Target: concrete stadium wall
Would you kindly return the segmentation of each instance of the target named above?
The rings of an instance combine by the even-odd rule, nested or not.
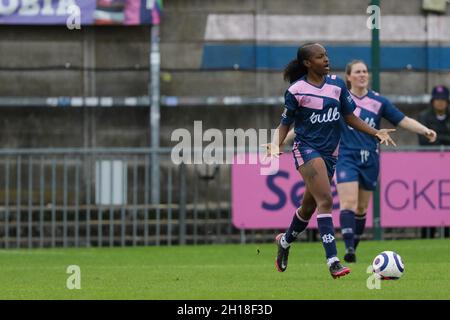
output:
[[[52,148],[75,147],[149,147],[148,108],[107,108],[15,108],[9,107],[0,109],[0,147],[5,148]]]
[[[71,31],[63,26],[47,26],[43,27],[31,26],[0,26],[0,53],[2,58],[0,62],[0,96],[93,96],[97,95],[130,96],[147,95],[149,42],[150,36],[150,31],[148,27],[84,27],[80,30]]]
[[[42,148],[83,147],[146,147],[150,145],[149,112],[148,108],[128,108],[1,108],[0,127],[0,147],[5,148]],[[265,107],[251,106],[229,107],[212,107],[199,106],[184,108],[185,107],[161,108],[161,146],[168,147],[174,146],[177,142],[171,141],[172,131],[178,128],[185,128],[192,132],[194,128],[194,121],[203,121],[203,132],[210,128],[216,128],[225,133],[225,129],[272,129],[277,127],[283,107]],[[394,136],[399,145],[417,145],[417,136],[399,128]],[[417,118],[418,113],[428,106],[416,105],[399,105],[400,109],[410,117]],[[383,121],[383,127],[392,127],[389,123]]]
[[[7,96],[134,96],[147,95],[149,42],[150,32],[149,27],[83,27],[81,31],[70,31],[63,27],[36,27],[0,26],[0,96]],[[165,2],[163,21],[161,28],[161,94],[167,96],[278,96],[282,95],[287,85],[282,79],[280,70],[239,70],[228,69],[214,70],[206,69],[203,64],[205,44],[238,45],[240,41],[214,41],[206,39],[208,16],[212,14],[221,15],[245,14],[257,17],[267,15],[317,16],[318,21],[329,15],[365,16],[368,1],[354,0],[337,1],[281,0],[227,0],[172,0]],[[145,146],[149,145],[148,108],[131,108],[103,109],[89,108],[43,109],[2,108],[1,146],[10,147]],[[174,145],[170,141],[170,134],[174,128],[193,128],[193,120],[204,120],[204,128],[274,128],[278,120],[282,107],[200,107],[176,108],[163,107],[161,118],[161,144],[165,146]],[[381,93],[386,94],[417,95],[430,92],[434,85],[442,83],[450,85],[449,72],[406,70],[387,70],[381,73]],[[426,17],[421,8],[422,0],[382,1],[382,15],[415,16]],[[416,144],[417,138],[398,131],[399,144]],[[404,112],[413,117],[426,106],[399,106]],[[426,45],[426,41],[408,41],[391,42],[397,45]],[[252,42],[256,46],[278,43],[257,39]],[[303,39],[285,41],[279,45],[298,45]],[[448,41],[428,41],[433,45],[447,46],[450,42],[450,37]],[[450,14],[450,6],[445,14],[437,17],[447,18]],[[325,44],[336,44],[340,41],[330,41]],[[342,69],[335,72],[342,77]]]
[[[337,1],[281,0],[277,1],[261,0],[255,1],[228,0],[172,0],[165,3],[161,32],[162,94],[168,96],[181,95],[186,96],[211,95],[280,96],[286,87],[281,78],[281,68],[266,70],[223,68],[215,72],[205,66],[208,45],[218,45],[227,48],[234,45],[269,46],[291,46],[294,54],[296,46],[306,40],[294,36],[305,27],[296,25],[304,17],[310,17],[313,24],[319,25],[318,36],[308,40],[318,41],[328,45],[352,45],[369,46],[368,29],[355,23],[357,17],[365,23],[367,1],[353,0]],[[0,51],[2,58],[0,65],[0,96],[38,96],[147,95],[149,41],[150,37],[149,27],[84,27],[79,31],[71,31],[63,27],[0,26]],[[396,35],[395,40],[385,40],[382,44],[418,48],[418,54],[426,55],[426,45],[450,48],[450,37],[445,27],[450,27],[450,5],[445,15],[425,14],[421,8],[422,0],[400,0],[396,1],[382,1],[381,13],[389,25],[382,25],[381,38]],[[383,70],[381,93],[417,95],[429,92],[436,83],[450,84],[449,70],[434,72],[414,68],[408,72],[406,65],[404,70]],[[214,40],[214,21],[220,21],[212,17],[218,15],[231,19],[245,15],[251,19],[273,18],[270,22],[253,25],[254,30],[238,29],[238,33],[251,35],[245,40]],[[422,61],[430,66],[450,63],[450,51],[436,51],[436,57],[429,57]],[[275,57],[255,55],[257,65]],[[277,21],[291,17],[286,24],[289,29],[285,30]],[[354,37],[355,41],[344,41],[334,34]],[[332,65],[345,58],[340,56],[330,56]],[[402,62],[403,56],[391,56],[384,59]],[[230,59],[229,55],[224,51],[218,59]],[[391,22],[396,20],[406,19],[403,24],[395,25]],[[328,19],[337,19],[335,25],[327,26]],[[220,25],[224,34],[230,25]],[[342,65],[332,72],[342,73]],[[286,60],[292,58],[288,53]]]
[[[214,113],[205,107],[192,107],[187,111],[181,112],[182,108],[164,108],[162,115],[164,125],[162,126],[161,135],[162,144],[166,146],[172,146],[177,143],[170,141],[171,134],[175,127],[185,128],[191,132],[194,130],[194,121],[202,120],[203,132],[210,128],[216,128],[222,131],[224,135],[226,129],[235,129],[239,128],[246,130],[251,128],[260,129],[274,129],[278,125],[283,108],[281,107],[252,107],[214,107]],[[403,129],[398,128],[393,137],[399,146],[413,146],[418,144],[418,136]],[[415,105],[397,105],[406,115],[417,119],[419,112],[429,106]],[[382,120],[382,127],[389,128],[393,127],[388,121]],[[204,146],[208,145],[211,142],[205,142]]]
[[[202,95],[211,95],[211,90],[216,95],[274,96],[281,95],[287,86],[282,80],[280,70],[265,70],[263,66],[256,72],[250,68],[245,70],[226,67],[217,71],[205,70],[205,57],[208,45],[218,45],[223,51],[215,57],[219,61],[230,59],[227,55],[233,54],[236,61],[243,61],[236,48],[240,45],[252,46],[257,50],[259,46],[298,45],[306,41],[300,38],[290,38],[287,30],[278,33],[287,40],[272,40],[271,34],[284,26],[258,24],[258,17],[276,16],[280,19],[286,16],[303,16],[317,17],[314,21],[323,28],[318,33],[324,35],[307,41],[318,41],[327,45],[343,44],[339,36],[324,41],[328,32],[339,35],[351,35],[351,29],[369,35],[364,25],[358,28],[352,17],[366,17],[367,1],[352,0],[340,1],[299,1],[289,0],[271,1],[267,0],[251,1],[190,1],[176,0],[166,4],[161,47],[163,56],[162,67],[166,74],[163,79],[162,88],[164,94],[193,96]],[[422,0],[400,0],[398,1],[382,1],[381,12],[382,16],[397,16],[388,21],[404,20],[409,25],[383,25],[380,34],[382,39],[390,34],[393,39],[383,43],[398,46],[409,46],[426,51],[427,45],[450,46],[450,37],[445,37],[445,29],[441,29],[442,36],[436,41],[432,40],[434,32],[424,30],[428,24],[433,25],[433,19],[438,19],[437,25],[449,23],[450,7],[445,15],[426,14],[421,10]],[[405,68],[396,70],[384,70],[381,75],[381,92],[385,94],[414,95],[429,93],[432,87],[438,83],[450,85],[450,77],[447,70],[440,72],[431,72],[415,69],[414,64],[409,72],[406,63]],[[331,26],[326,26],[327,16],[349,16],[342,23]],[[362,37],[366,40],[347,41],[343,45],[370,45],[370,39]],[[265,60],[276,58],[264,54],[260,56],[256,53],[256,59],[261,58],[264,67]],[[440,61],[450,61],[450,50],[439,54],[444,56]],[[401,65],[403,56],[384,58],[389,60],[395,60]],[[425,62],[429,65],[437,61],[434,57]],[[221,15],[212,22],[207,20],[214,15]],[[332,66],[337,57],[330,56]],[[242,22],[243,18],[251,20],[249,24]],[[211,69],[221,63],[211,63]],[[227,35],[227,27],[234,36]],[[342,74],[342,67],[334,72]],[[211,26],[219,35],[210,30]],[[294,59],[295,51],[291,51]],[[253,25],[251,19],[256,19]]]

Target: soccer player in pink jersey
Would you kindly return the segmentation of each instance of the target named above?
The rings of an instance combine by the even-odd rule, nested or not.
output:
[[[332,277],[337,278],[347,274],[351,271],[341,264],[337,254],[334,229],[331,212],[332,208],[332,199],[330,182],[334,174],[340,137],[340,122],[342,117],[348,125],[367,134],[383,143],[395,145],[388,133],[394,129],[386,129],[378,130],[368,125],[353,113],[356,107],[345,85],[344,81],[335,75],[329,76],[329,60],[325,48],[317,43],[309,43],[300,47],[297,52],[297,58],[287,65],[284,72],[284,78],[291,84],[285,94],[285,109],[282,115],[280,124],[276,129],[273,140],[267,147],[268,155],[277,157],[281,146],[292,124],[294,124],[295,138],[292,152],[295,164],[306,185],[301,207],[297,209],[293,216],[291,224],[287,230],[276,237],[278,251],[275,263],[278,271],[282,272],[286,271],[290,246],[299,234],[305,230],[312,215],[317,208],[317,218],[319,231],[325,251],[327,264]]]
[[[365,227],[367,207],[373,191],[376,187],[379,173],[379,143],[366,133],[359,132],[348,126],[345,122],[341,121],[341,139],[338,160],[336,168],[337,188],[340,201],[340,223],[346,249],[344,260],[348,262],[356,262],[355,251]],[[381,119],[384,118],[394,125],[424,136],[431,142],[436,141],[436,132],[428,128],[417,121],[406,116],[384,97],[369,89],[369,75],[367,66],[362,60],[354,60],[346,65],[346,75],[347,85],[351,96],[357,107],[353,113],[375,129],[379,129]]]

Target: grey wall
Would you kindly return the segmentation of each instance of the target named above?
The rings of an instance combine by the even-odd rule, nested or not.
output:
[[[340,1],[336,0],[321,1],[301,0],[279,0],[275,1],[265,0],[248,1],[232,0],[227,1],[213,0],[172,0],[165,5],[164,21],[161,40],[162,67],[166,73],[166,80],[162,80],[162,92],[166,95],[182,95],[186,96],[211,95],[211,91],[218,96],[234,95],[255,96],[279,96],[286,89],[286,84],[282,80],[280,72],[264,71],[255,72],[238,70],[214,71],[208,71],[200,70],[204,43],[210,43],[205,41],[205,31],[208,14],[244,14],[259,15],[263,14],[300,15],[366,15],[366,11],[369,1],[355,0]],[[447,72],[438,73],[407,71],[402,72],[382,72],[381,92],[390,95],[417,95],[429,93],[435,84],[445,84],[450,86],[450,77]],[[421,8],[422,0],[398,0],[394,1],[382,1],[381,15],[406,15],[427,16]],[[448,6],[446,16],[450,15],[450,6]],[[341,70],[332,71],[341,75]],[[289,44],[299,44],[303,41],[299,38],[298,43]],[[450,35],[448,41],[444,44],[450,44]],[[398,44],[408,43],[400,41]],[[348,24],[352,23],[350,18]]]
[[[81,31],[70,31],[63,27],[52,27],[0,26],[0,96],[89,96],[96,95],[131,96],[148,95],[148,60],[150,31],[148,27],[83,27]],[[211,13],[222,13],[328,15],[363,15],[369,1],[353,0],[338,1],[273,0],[171,0],[164,3],[164,13],[161,31],[162,95],[199,96],[209,95],[280,96],[286,88],[280,72],[258,71],[206,71],[200,69],[202,58],[207,17]],[[1,108],[0,146],[4,147],[119,146],[145,146],[149,145],[148,108],[136,108],[98,109],[94,108],[58,109]],[[183,127],[192,128],[194,120],[204,120],[204,128],[271,128],[276,126],[282,107],[211,107],[199,106],[186,108],[162,108],[161,121],[161,145],[170,145],[170,135],[173,129]],[[416,95],[430,92],[432,86],[439,83],[450,84],[448,73],[403,72],[383,72],[381,76],[381,93],[386,94]],[[421,15],[421,0],[399,0],[395,1],[383,1],[382,14],[401,15]],[[417,137],[397,132],[401,144],[416,144]],[[399,106],[405,112],[414,117],[423,106]]]
[[[54,27],[0,26],[0,52],[1,56],[0,95],[8,96],[38,96],[147,95],[149,39],[150,35],[149,27],[84,27],[80,30],[71,31],[62,26]],[[212,0],[173,0],[165,2],[163,21],[161,28],[161,65],[163,73],[161,87],[163,95],[203,96],[210,95],[279,96],[287,86],[283,82],[279,71],[206,71],[201,69],[206,23],[208,14],[258,14],[337,15],[365,15],[368,2],[359,0],[330,1],[284,0],[273,1],[267,0],[230,0],[226,1]],[[441,83],[450,84],[448,73],[406,72],[382,72],[382,90],[383,94],[406,94],[417,95],[429,92],[434,84]],[[382,1],[382,15],[424,15],[421,9],[422,0]],[[97,68],[95,72],[85,68]],[[446,14],[450,14],[450,5]],[[70,68],[63,68],[68,63]]]
[[[0,108],[0,147],[5,148],[45,148],[52,147],[56,148],[69,147],[144,147],[149,145],[148,108],[112,108],[44,108]]]
[[[83,96],[106,95],[124,96],[147,95],[149,39],[150,35],[149,27],[84,27],[80,30],[71,31],[62,26],[29,27],[25,26],[0,26],[0,53],[2,58],[0,62],[1,73],[0,80],[0,95],[7,96]]]

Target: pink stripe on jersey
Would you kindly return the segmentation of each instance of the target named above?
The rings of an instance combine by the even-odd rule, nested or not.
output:
[[[360,99],[352,94],[352,97],[357,106],[368,111],[378,114],[381,108],[382,104],[382,103],[376,100],[370,98],[366,96],[364,98]]]
[[[293,146],[294,157],[296,158],[299,166],[301,166],[303,163],[304,165],[304,161],[298,148],[299,143],[297,142],[295,142]]]
[[[300,80],[293,85],[287,90],[294,95],[302,94],[300,95],[309,94],[334,99],[339,101],[339,99],[341,92],[341,88],[330,84],[326,83],[320,88],[318,88],[310,84],[303,80]]]
[[[303,95],[297,95],[295,96],[300,106],[304,107],[318,110],[322,110],[323,108],[323,99],[318,97]]]
[[[361,113],[361,108],[357,106],[354,111],[355,112],[353,112],[355,116],[359,117]]]

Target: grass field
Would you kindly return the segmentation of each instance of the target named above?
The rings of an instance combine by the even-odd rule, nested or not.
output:
[[[274,269],[275,244],[220,245],[86,249],[66,249],[0,250],[0,299],[203,299],[405,299],[450,299],[450,239],[430,240],[402,240],[377,242],[371,241],[363,242],[358,252],[356,264],[349,265],[352,270],[349,276],[336,280],[331,279],[324,261],[322,243],[296,243],[292,248],[287,271],[281,274]],[[379,290],[369,290],[365,284],[369,275],[365,271],[376,254],[385,250],[393,250],[401,255],[405,264],[405,273],[399,281],[383,281]],[[70,290],[65,287],[69,276],[66,272],[68,265],[78,265],[81,269],[81,289]],[[343,242],[338,242],[339,253],[343,253]]]

